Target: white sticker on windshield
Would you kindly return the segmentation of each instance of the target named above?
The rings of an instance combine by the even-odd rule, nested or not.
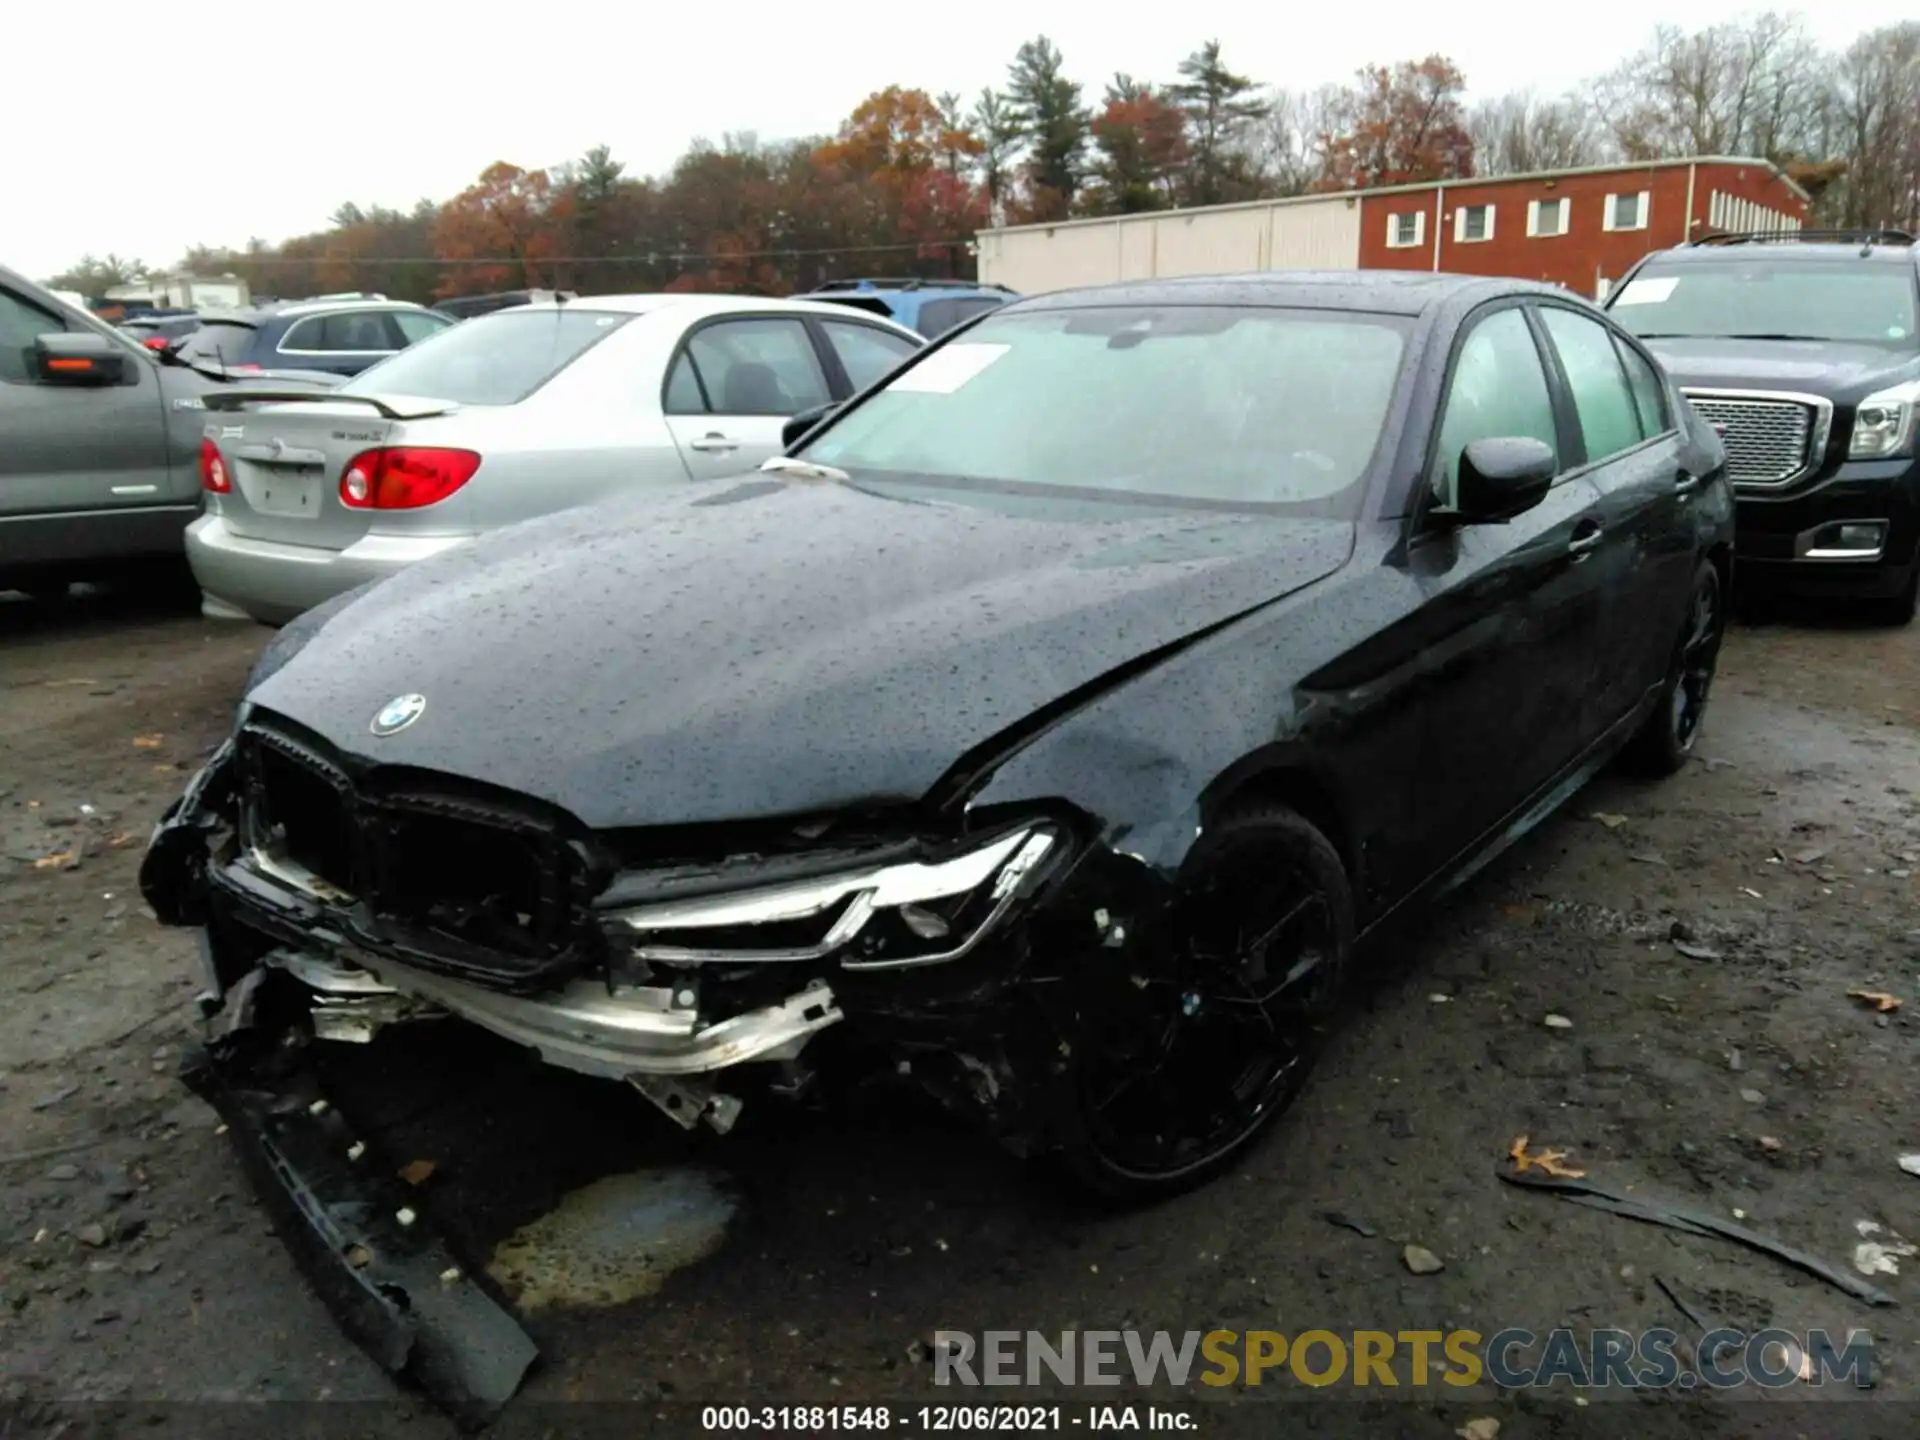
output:
[[[1010,347],[1005,344],[955,342],[948,345],[914,366],[885,387],[888,391],[943,394],[952,394],[1004,355]]]
[[[1655,304],[1664,302],[1670,297],[1678,282],[1678,277],[1650,277],[1630,281],[1614,304],[1627,305],[1644,303]]]

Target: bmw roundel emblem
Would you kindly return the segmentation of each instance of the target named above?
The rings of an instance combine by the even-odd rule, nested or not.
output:
[[[370,731],[377,736],[389,736],[407,728],[419,718],[426,706],[426,698],[417,692],[398,696],[386,703],[376,714],[370,724]]]

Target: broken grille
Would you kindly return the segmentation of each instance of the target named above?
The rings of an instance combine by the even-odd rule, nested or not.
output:
[[[1791,399],[1730,396],[1690,391],[1687,396],[1696,410],[1721,433],[1727,455],[1729,477],[1735,485],[1777,487],[1798,478],[1809,469],[1818,430],[1815,405]]]
[[[240,750],[249,808],[248,841],[277,861],[292,862],[338,899],[350,899],[373,924],[361,938],[401,950],[412,961],[491,987],[519,992],[542,988],[568,968],[584,911],[568,846],[552,826],[531,815],[469,796],[392,785],[371,794],[318,744],[254,725],[243,732]]]

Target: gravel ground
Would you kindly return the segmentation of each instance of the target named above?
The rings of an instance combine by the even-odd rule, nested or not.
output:
[[[925,1108],[885,1095],[830,1115],[762,1110],[724,1144],[684,1140],[626,1092],[533,1072],[511,1055],[450,1039],[455,1061],[382,1052],[374,1082],[415,1102],[382,1139],[385,1153],[434,1159],[429,1202],[468,1253],[483,1254],[590,1180],[647,1166],[699,1167],[738,1208],[724,1235],[663,1241],[651,1271],[693,1259],[662,1285],[615,1264],[598,1303],[554,1303],[527,1314],[545,1357],[500,1430],[552,1428],[551,1401],[643,1401],[622,1426],[672,1410],[664,1432],[699,1428],[690,1401],[762,1404],[1010,1398],[933,1391],[923,1341],[937,1328],[1326,1329],[1688,1327],[1656,1279],[1735,1326],[1871,1330],[1876,1387],[1717,1395],[1532,1393],[1324,1390],[1284,1410],[1287,1432],[1449,1437],[1469,1416],[1500,1419],[1504,1440],[1563,1434],[1920,1434],[1920,1321],[1912,1272],[1877,1277],[1904,1305],[1876,1310],[1769,1257],[1513,1189],[1494,1177],[1514,1135],[1568,1150],[1598,1180],[1731,1217],[1849,1269],[1861,1220],[1920,1235],[1920,1182],[1895,1163],[1920,1143],[1913,1114],[1916,1005],[1882,1015],[1849,990],[1914,995],[1920,959],[1920,634],[1798,619],[1731,635],[1698,762],[1658,787],[1604,777],[1455,898],[1380,946],[1360,979],[1352,1013],[1305,1097],[1232,1175],[1178,1202],[1124,1214],[1091,1212]],[[108,594],[76,597],[56,611],[0,600],[0,1391],[32,1434],[80,1400],[128,1425],[217,1412],[165,1407],[207,1401],[383,1401],[354,1411],[356,1433],[450,1434],[338,1334],[273,1238],[211,1116],[173,1077],[198,978],[191,938],[153,923],[133,885],[148,827],[224,729],[239,682],[266,635]],[[1277,1433],[1268,1405],[1288,1393],[1161,1396],[1210,1433]],[[549,1264],[564,1299],[602,1259],[564,1237]],[[1404,1246],[1430,1249],[1444,1269],[1411,1274]],[[1362,1220],[1372,1237],[1327,1222],[1328,1209]]]

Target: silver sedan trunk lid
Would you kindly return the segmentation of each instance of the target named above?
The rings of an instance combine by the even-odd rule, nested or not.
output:
[[[206,427],[227,465],[232,490],[210,500],[232,533],[244,538],[339,551],[366,537],[380,511],[345,505],[340,496],[340,482],[351,461],[369,450],[405,442],[410,423],[449,413],[459,407],[443,402],[402,397],[339,396],[245,389],[217,392],[205,398],[208,410],[217,412]]]

